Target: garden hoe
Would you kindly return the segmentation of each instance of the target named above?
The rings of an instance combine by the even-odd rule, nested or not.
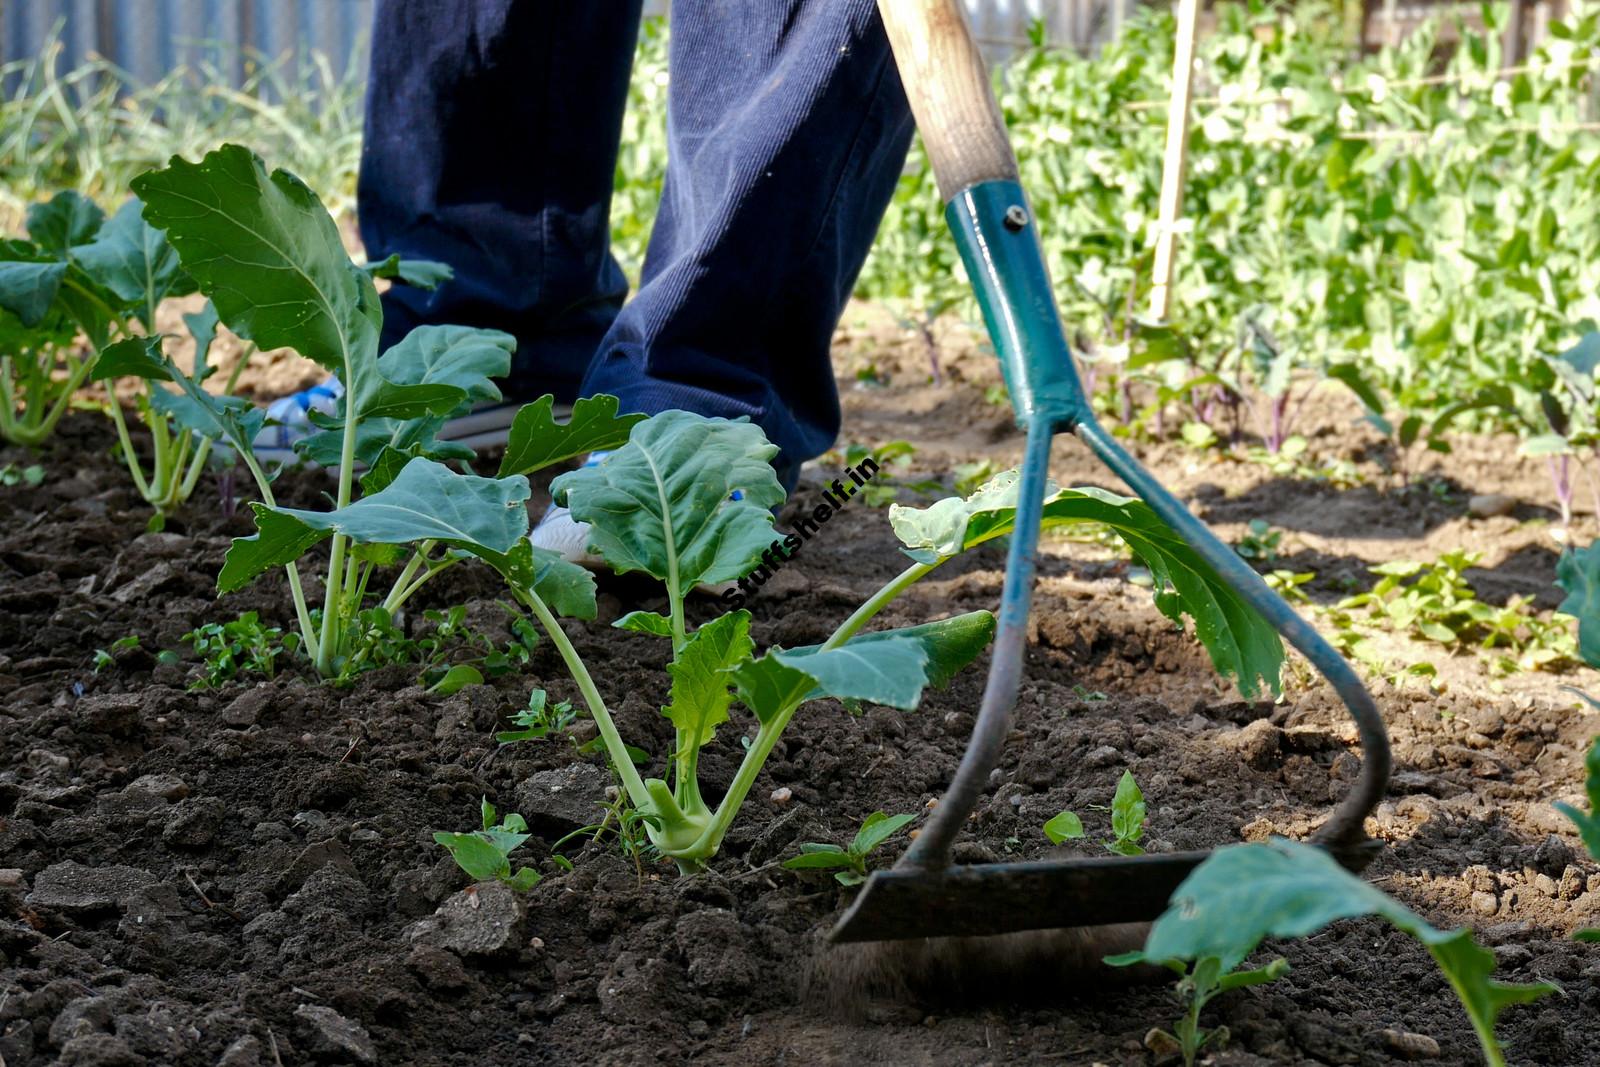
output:
[[[973,735],[946,794],[923,829],[893,869],[874,872],[829,937],[837,943],[1007,934],[1011,932],[1153,921],[1166,908],[1170,894],[1207,853],[1200,852],[981,865],[951,865],[951,850],[1000,757],[1020,683],[1051,442],[1056,433],[1073,432],[1327,678],[1355,719],[1364,756],[1359,778],[1313,840],[1353,871],[1364,867],[1379,846],[1364,834],[1363,823],[1385,791],[1391,764],[1387,735],[1378,710],[1354,670],[1243,561],[1191,514],[1097,423],[1079,381],[1051,292],[1044,257],[988,75],[956,0],[878,0],[897,64],[945,204],[945,214],[980,304],[1026,444],[990,673]]]

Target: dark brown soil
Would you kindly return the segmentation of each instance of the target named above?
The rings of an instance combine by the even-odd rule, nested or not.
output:
[[[838,1002],[838,990],[808,988],[826,929],[852,891],[777,866],[804,841],[843,841],[869,811],[922,812],[954,771],[982,688],[982,660],[914,713],[812,704],[788,731],[709,874],[682,879],[668,866],[637,867],[612,844],[563,846],[570,873],[550,862],[550,843],[597,814],[609,780],[598,757],[580,757],[566,738],[497,747],[491,734],[536,686],[577,697],[547,642],[527,670],[445,698],[426,695],[409,668],[384,668],[339,691],[286,671],[274,679],[191,691],[192,663],[157,664],[191,627],[252,609],[279,626],[292,618],[284,590],[271,578],[217,602],[212,583],[230,537],[249,531],[244,518],[223,519],[211,485],[161,533],[148,534],[102,421],[79,414],[41,457],[0,450],[0,462],[43,462],[45,484],[0,489],[0,836],[0,938],[0,1055],[6,1064],[753,1064],[1153,1064],[1143,1036],[1177,1015],[1168,986],[1118,988],[1102,973],[1075,983],[1032,969],[941,1003]],[[1156,614],[1116,556],[1092,545],[1053,541],[1047,552],[1015,739],[961,850],[963,860],[1040,857],[1050,848],[1039,827],[1063,807],[1081,812],[1094,835],[1121,770],[1133,769],[1149,801],[1151,849],[1189,849],[1314,829],[1358,767],[1353,733],[1321,685],[1297,675],[1281,704],[1245,703],[1216,680],[1201,649]],[[1600,923],[1600,876],[1550,802],[1578,798],[1582,747],[1597,727],[1556,686],[1594,684],[1591,672],[1491,680],[1475,659],[1398,643],[1394,655],[1437,658],[1445,692],[1374,685],[1394,736],[1398,775],[1368,831],[1390,843],[1368,874],[1439,926],[1472,925],[1497,954],[1504,980],[1558,980],[1566,994],[1506,1012],[1501,1027],[1512,1063],[1600,1064],[1600,951],[1568,939],[1574,928]],[[1146,458],[1230,537],[1255,517],[1285,528],[1288,567],[1318,570],[1324,602],[1378,561],[1466,546],[1483,551],[1481,595],[1548,597],[1555,557],[1536,471],[1486,449],[1445,457],[1439,493],[1392,489],[1332,393],[1313,416],[1313,457],[1357,459],[1368,483],[1344,490],[1159,445]],[[1422,948],[1377,921],[1347,921],[1302,942],[1268,946],[1294,968],[1285,980],[1218,998],[1204,1019],[1233,1033],[1217,1064],[1385,1064],[1407,1062],[1407,1033],[1433,1038],[1441,1064],[1477,1063],[1476,1042],[1450,991]],[[942,475],[964,460],[1014,461],[1019,443],[1008,416],[982,398],[992,368],[954,340],[933,386],[919,341],[865,317],[840,333],[847,441],[914,440],[919,470]],[[861,507],[839,518],[751,602],[759,642],[816,642],[901,565],[884,514]],[[600,622],[568,628],[630,739],[659,757],[669,742],[659,647],[603,625],[634,607],[659,607],[647,588],[603,580]],[[523,901],[497,885],[473,889],[430,834],[473,827],[480,795],[533,824],[524,859],[547,876]],[[883,622],[899,625],[995,604],[1004,560],[996,549],[953,563],[898,602]],[[465,602],[476,625],[505,634],[494,581],[463,567],[428,591],[430,606]],[[715,794],[733,776],[740,730],[729,729],[703,762]],[[1466,519],[1466,493],[1511,492],[1525,505],[1501,519]],[[1114,485],[1068,440],[1057,449],[1059,480]],[[282,496],[315,506],[322,476],[287,475]],[[96,674],[93,652],[131,633],[142,643]],[[889,385],[856,389],[856,363],[869,357]],[[814,499],[826,467],[810,472],[799,499]]]

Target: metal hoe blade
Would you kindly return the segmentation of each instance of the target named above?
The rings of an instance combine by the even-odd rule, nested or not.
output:
[[[1057,432],[1073,432],[1332,684],[1357,724],[1364,757],[1359,778],[1312,841],[1329,849],[1347,868],[1360,869],[1378,846],[1366,838],[1362,824],[1384,793],[1392,765],[1387,734],[1376,706],[1353,669],[1228,546],[1218,539],[1097,423],[1081,388],[1050,289],[1041,247],[1021,185],[1009,179],[981,181],[962,190],[947,205],[946,214],[1000,358],[1009,392],[1027,438],[989,678],[974,731],[951,785],[927,824],[892,870],[875,872],[829,936],[834,942],[994,934],[1012,931],[1154,919],[1164,910],[1173,889],[1207,854],[1197,853],[1033,863],[951,866],[951,849],[1000,759],[1021,678],[1051,440]]]

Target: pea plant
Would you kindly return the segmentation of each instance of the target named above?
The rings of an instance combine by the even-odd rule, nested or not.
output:
[[[1489,1067],[1505,1067],[1505,1057],[1493,1031],[1499,1012],[1510,1006],[1527,1003],[1560,988],[1549,982],[1510,984],[1493,981],[1494,954],[1475,943],[1469,930],[1441,931],[1378,889],[1345,870],[1322,849],[1283,839],[1221,848],[1200,864],[1174,892],[1168,909],[1153,925],[1142,950],[1108,959],[1118,965],[1142,962],[1163,965],[1185,974],[1226,976],[1235,970],[1265,938],[1305,938],[1340,919],[1374,914],[1422,943],[1463,1005]],[[1272,970],[1272,965],[1243,977]]]
[[[270,172],[247,148],[226,144],[195,164],[179,158],[134,180],[146,222],[166,233],[183,270],[211,300],[220,321],[238,335],[266,348],[289,347],[339,375],[347,390],[341,408],[299,446],[304,456],[338,469],[331,511],[280,508],[252,444],[264,416],[241,400],[212,395],[176,367],[153,338],[119,350],[115,372],[177,384],[181,397],[172,415],[192,431],[230,443],[257,486],[256,535],[234,540],[218,578],[219,591],[229,593],[271,569],[284,569],[294,605],[300,646],[320,676],[335,679],[358,654],[369,587],[379,571],[400,567],[377,607],[392,617],[426,583],[467,558],[478,558],[498,570],[518,590],[541,586],[554,604],[593,612],[592,582],[582,570],[528,544],[528,472],[584,452],[619,444],[636,416],[618,418],[615,398],[597,397],[579,403],[569,424],[556,426],[549,395],[519,411],[500,478],[462,474],[446,464],[472,458],[471,450],[437,438],[446,417],[474,402],[500,396],[491,379],[507,372],[513,340],[500,332],[445,326],[418,327],[380,356],[377,346],[382,317],[373,276],[436,280],[439,272],[393,260],[362,267],[350,261],[333,219],[307,186],[283,170]],[[300,570],[321,542],[329,542],[320,609],[309,602]]]

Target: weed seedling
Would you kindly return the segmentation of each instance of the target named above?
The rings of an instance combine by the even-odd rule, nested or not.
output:
[[[35,487],[43,483],[45,475],[44,469],[41,465],[33,464],[19,468],[12,464],[7,464],[0,468],[0,486],[9,487],[20,485]]]
[[[1143,855],[1144,850],[1138,843],[1143,837],[1147,820],[1147,809],[1144,797],[1131,772],[1125,770],[1118,782],[1110,810],[1112,838],[1101,843],[1112,853],[1127,856]],[[1085,832],[1081,817],[1069,810],[1057,814],[1044,824],[1043,831],[1053,844],[1085,837]]]
[[[1220,993],[1273,981],[1287,973],[1290,967],[1284,958],[1276,958],[1263,967],[1245,971],[1227,971],[1218,957],[1210,956],[1195,961],[1192,966],[1178,960],[1167,960],[1161,962],[1179,976],[1176,993],[1185,1010],[1185,1015],[1174,1023],[1172,1032],[1155,1029],[1145,1038],[1145,1045],[1154,1049],[1163,1045],[1176,1048],[1182,1056],[1186,1067],[1193,1067],[1199,1052],[1207,1047],[1220,1048],[1230,1037],[1227,1027],[1221,1026],[1208,1030],[1200,1027],[1200,1015],[1207,1003]],[[1105,962],[1113,966],[1124,966],[1146,962],[1143,952],[1136,951],[1106,958]]]
[[[96,674],[102,670],[115,664],[115,652],[138,648],[140,644],[140,638],[136,635],[128,635],[114,641],[108,649],[96,649],[93,658],[93,669]]]
[[[249,611],[230,622],[206,624],[183,635],[182,640],[190,644],[202,662],[204,674],[191,688],[214,688],[233,680],[243,673],[251,673],[270,678],[274,675],[279,654],[294,652],[298,645],[298,634],[284,636],[280,628],[263,626],[257,612]]]
[[[534,868],[526,867],[512,873],[509,855],[531,836],[525,821],[519,814],[508,814],[496,825],[497,809],[484,798],[481,802],[481,829],[470,833],[434,832],[433,839],[448,850],[460,868],[476,881],[499,880],[519,891],[526,891],[536,886],[542,877]]]
[[[1279,557],[1283,532],[1272,528],[1268,523],[1260,519],[1252,519],[1248,525],[1248,529],[1235,546],[1238,553],[1244,559],[1259,563],[1270,563]]]
[[[800,844],[800,854],[785,861],[781,866],[790,870],[835,870],[834,878],[843,886],[853,886],[864,882],[868,874],[867,861],[870,854],[898,831],[915,819],[915,815],[905,814],[889,816],[880,810],[866,817],[851,843],[845,847],[829,843],[808,842]]]
[[[518,742],[543,739],[552,733],[565,733],[576,720],[576,713],[571,703],[564,701],[551,705],[544,689],[534,689],[530,694],[527,707],[510,716],[511,721],[517,729],[495,733],[498,744],[505,745]]]

